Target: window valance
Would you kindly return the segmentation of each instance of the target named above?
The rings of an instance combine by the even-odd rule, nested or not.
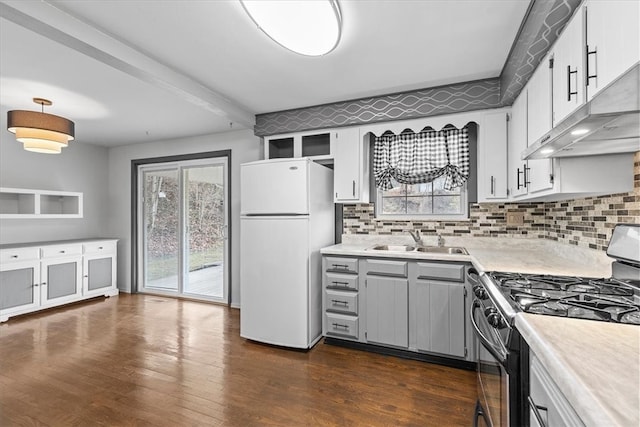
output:
[[[392,179],[402,184],[409,184],[428,183],[441,176],[445,177],[445,190],[460,187],[467,181],[469,174],[469,144],[468,129],[465,125],[463,129],[447,128],[438,131],[432,130],[423,131],[418,133],[407,132],[396,135],[383,135],[375,138],[374,149],[373,170],[377,187],[384,190],[393,188]]]

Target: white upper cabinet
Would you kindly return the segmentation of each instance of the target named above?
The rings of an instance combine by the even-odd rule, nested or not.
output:
[[[352,203],[361,202],[365,203],[369,202],[369,171],[368,152],[369,142],[364,140],[364,136],[360,135],[360,128],[341,128],[333,131],[334,141],[333,149],[334,157],[334,201],[337,203]]]
[[[552,82],[553,92],[553,126],[555,126],[585,102],[584,51],[584,5],[577,9],[552,48],[553,62]]]
[[[640,1],[634,0],[587,0],[586,5],[586,48],[584,52],[588,52],[586,60],[588,73],[586,80],[588,101],[599,91],[613,81],[640,60]]]
[[[500,110],[487,112],[484,116],[478,132],[478,202],[493,201],[497,199],[505,199],[507,196],[507,166],[508,162],[507,155],[507,130],[509,109],[502,109]]]
[[[552,126],[552,107],[551,103],[552,95],[552,88],[551,84],[552,72],[550,65],[550,59],[547,55],[540,63],[538,67],[531,77],[526,87],[528,93],[527,132],[527,145],[533,144],[551,130]]]
[[[521,160],[521,153],[527,146],[527,92],[525,88],[516,99],[512,106],[512,110],[511,119],[509,123],[508,146],[508,177],[509,193],[511,197],[515,197],[523,195],[527,193],[524,174],[525,173],[526,161]]]

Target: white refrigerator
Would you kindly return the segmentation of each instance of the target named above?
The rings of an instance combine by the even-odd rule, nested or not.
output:
[[[311,348],[321,337],[322,325],[321,248],[333,244],[334,238],[333,170],[305,158],[260,161],[242,164],[240,180],[241,190],[240,288],[241,310],[240,335],[246,339],[282,346],[303,349]]]

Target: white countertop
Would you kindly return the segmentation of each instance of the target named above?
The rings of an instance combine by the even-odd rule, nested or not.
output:
[[[567,399],[587,426],[640,426],[640,327],[585,320],[520,313],[516,317],[516,326],[533,351],[543,364]],[[602,278],[611,276],[611,259],[603,252],[540,239],[506,238],[447,238],[445,245],[466,247],[470,255],[447,255],[414,253],[404,254],[366,250],[375,244],[412,244],[412,240],[399,236],[352,236],[344,235],[342,244],[322,249],[323,254],[406,258],[415,259],[435,259],[472,262],[480,271],[500,271],[581,276]]]
[[[633,325],[623,325],[587,320],[564,318],[523,313],[516,315],[516,326],[529,345],[583,422],[588,426],[640,426],[640,327]]]
[[[549,240],[525,238],[472,238],[446,237],[445,246],[461,246],[467,249],[470,255],[425,253],[421,252],[399,252],[370,250],[372,246],[379,244],[404,244],[415,245],[410,237],[398,236],[363,236],[343,235],[343,243],[323,248],[320,253],[328,255],[338,255],[437,260],[462,261],[471,262],[481,271],[508,271],[515,272],[581,276],[602,278],[611,276],[611,259],[604,252],[562,244]]]

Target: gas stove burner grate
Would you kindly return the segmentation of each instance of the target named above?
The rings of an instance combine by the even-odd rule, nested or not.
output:
[[[625,283],[615,279],[595,278],[584,278],[569,276],[542,275],[515,273],[494,272],[490,273],[490,277],[502,288],[508,290],[544,290],[577,293],[613,295],[633,297],[635,291]]]

